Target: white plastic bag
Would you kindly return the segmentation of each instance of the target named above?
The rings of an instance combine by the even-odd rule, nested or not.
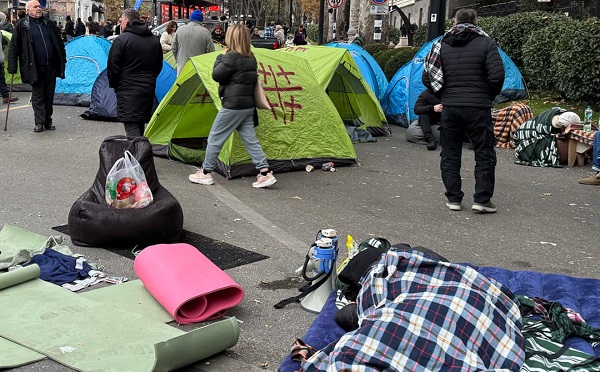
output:
[[[107,204],[119,209],[128,208],[142,208],[147,206],[153,202],[153,195],[147,183],[143,169],[135,157],[129,151],[125,151],[124,157],[118,159],[110,170],[107,176],[105,190],[105,197]]]

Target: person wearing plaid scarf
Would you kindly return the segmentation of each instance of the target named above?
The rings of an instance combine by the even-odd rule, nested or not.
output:
[[[455,24],[442,38],[435,42],[426,59],[422,78],[424,85],[440,97],[443,107],[441,137],[441,176],[446,189],[447,207],[454,212],[462,210],[463,193],[460,173],[463,141],[465,134],[472,144],[475,155],[475,191],[472,211],[480,213],[496,213],[496,207],[491,201],[495,187],[495,170],[496,162],[495,143],[491,111],[493,98],[501,92],[505,76],[504,67],[496,44],[477,24],[477,12],[472,9],[460,9],[455,16]]]

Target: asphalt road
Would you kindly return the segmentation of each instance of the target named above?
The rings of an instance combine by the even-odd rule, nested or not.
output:
[[[393,127],[393,137],[380,137],[377,143],[356,144],[360,166],[338,168],[338,172],[295,172],[275,175],[279,181],[272,189],[256,190],[251,187],[254,177],[226,180],[217,175],[215,186],[199,186],[186,180],[192,166],[155,157],[160,182],[180,201],[185,214],[184,229],[267,255],[269,259],[226,271],[247,291],[244,301],[228,313],[240,319],[241,335],[238,344],[218,357],[183,369],[189,371],[276,370],[294,340],[304,334],[316,316],[292,304],[278,311],[272,305],[297,293],[298,281],[294,272],[303,262],[304,256],[319,229],[334,228],[342,238],[342,248],[347,233],[360,240],[375,236],[385,237],[393,243],[405,242],[415,246],[425,246],[456,262],[469,262],[477,265],[599,278],[600,241],[596,233],[600,226],[600,187],[578,185],[577,179],[589,174],[591,167],[554,169],[519,166],[513,163],[513,150],[499,149],[495,201],[498,207],[497,214],[479,215],[469,211],[473,189],[473,151],[464,149],[463,188],[466,195],[463,212],[452,212],[446,209],[439,169],[439,151],[429,152],[425,147],[405,142],[403,128]],[[57,131],[33,133],[33,113],[27,102],[29,93],[17,93],[21,100],[11,105],[7,132],[0,131],[0,224],[11,224],[45,235],[57,235],[50,227],[66,224],[70,206],[91,185],[98,168],[98,148],[105,137],[125,133],[121,124],[87,121],[78,117],[86,108],[55,106],[54,121]],[[133,261],[105,250],[72,246],[73,251],[100,265],[108,274],[134,278]],[[14,370],[19,371],[69,371],[66,367],[47,360]],[[6,104],[0,107],[0,118],[5,119]]]

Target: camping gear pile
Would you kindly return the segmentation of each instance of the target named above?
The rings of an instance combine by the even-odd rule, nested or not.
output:
[[[16,367],[38,361],[48,357],[72,369],[84,371],[98,370],[139,371],[171,371],[199,361],[236,345],[239,338],[239,324],[234,316],[187,332],[166,323],[176,320],[182,324],[222,318],[226,311],[240,302],[244,293],[239,285],[192,246],[163,244],[146,248],[134,262],[135,271],[143,281],[135,280],[112,286],[108,286],[76,295],[56,284],[93,272],[79,256],[57,261],[58,253],[45,247],[45,237],[15,227],[5,226],[0,233],[0,263],[17,262],[22,264],[51,250],[50,255],[24,266],[5,273],[0,272],[0,302],[4,310],[0,319],[0,369]],[[182,301],[176,312],[169,305]],[[180,269],[185,270],[187,276],[182,276]],[[74,323],[78,327],[66,327]]]

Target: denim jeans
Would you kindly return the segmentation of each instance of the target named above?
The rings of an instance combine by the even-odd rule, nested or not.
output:
[[[591,168],[595,171],[599,171],[600,173],[600,130],[598,130],[595,135],[594,140],[593,150],[592,157],[592,161],[593,167]]]
[[[208,141],[203,168],[207,172],[211,172],[215,169],[218,156],[225,142],[234,131],[237,130],[244,145],[253,162],[257,169],[268,168],[268,162],[261,146],[256,136],[254,128],[254,108],[237,110],[221,108],[216,117],[209,133]]]
[[[441,169],[442,179],[446,189],[446,196],[449,202],[461,202],[464,196],[460,172],[464,138],[465,134],[472,144],[475,155],[475,184],[474,203],[486,204],[493,196],[495,184],[495,170],[496,162],[495,141],[490,108],[462,107],[450,107],[444,106],[442,113],[441,150]]]

